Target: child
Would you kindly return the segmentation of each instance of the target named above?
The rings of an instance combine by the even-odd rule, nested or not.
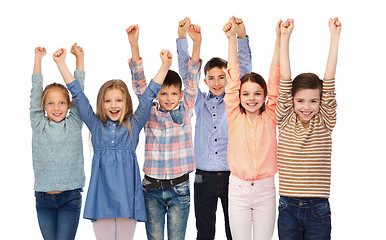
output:
[[[276,156],[276,123],[275,112],[279,83],[279,70],[280,20],[275,27],[277,36],[273,58],[271,63],[270,78],[267,86],[262,77],[255,73],[246,74],[240,79],[237,51],[236,32],[237,24],[231,19],[223,28],[228,38],[229,46],[228,55],[229,67],[225,98],[227,117],[229,128],[228,161],[231,172],[229,183],[229,212],[230,226],[233,239],[237,240],[253,239],[267,239],[271,239],[273,232],[275,220],[275,192],[274,175],[277,171]],[[268,103],[264,102],[268,96]]]
[[[33,169],[34,167],[35,182],[34,187],[35,191],[37,215],[40,229],[44,239],[74,239],[77,231],[82,200],[81,193],[85,181],[83,151],[81,132],[82,128],[82,122],[80,118],[74,102],[70,102],[70,98],[69,93],[66,87],[57,83],[50,84],[43,90],[43,77],[41,69],[42,58],[46,55],[46,49],[38,46],[35,50],[35,60],[32,78],[32,83],[30,113],[31,126],[33,131],[32,137]],[[82,48],[75,43],[71,49],[77,60],[75,75],[83,88],[85,78],[84,67],[84,54]]]
[[[91,176],[84,213],[84,218],[92,220],[95,234],[98,239],[132,239],[135,231],[136,221],[146,221],[146,215],[144,201],[140,181],[140,173],[135,152],[138,142],[139,134],[150,114],[152,100],[156,97],[171,63],[171,54],[167,51],[161,51],[162,66],[156,76],[142,96],[141,101],[136,111],[134,113],[130,95],[126,85],[122,80],[111,80],[102,85],[99,91],[97,99],[97,110],[95,114],[88,100],[81,89],[77,80],[70,74],[65,63],[66,49],[59,49],[53,56],[69,89],[76,100],[81,117],[91,132],[91,136],[94,152]]]
[[[196,122],[194,144],[194,151],[197,169],[195,174],[194,193],[194,199],[197,234],[197,240],[208,239],[215,239],[215,230],[216,214],[218,198],[220,198],[224,214],[225,228],[227,239],[232,239],[229,226],[228,211],[228,184],[230,171],[227,162],[228,128],[228,124],[226,119],[224,98],[225,94],[227,61],[220,58],[214,57],[207,62],[204,68],[205,77],[204,82],[209,86],[209,93],[203,93],[198,87],[198,96],[195,104]],[[240,67],[240,76],[250,72],[252,67],[252,63],[248,37],[246,33],[244,24],[241,19],[232,17],[238,26],[237,38]],[[177,45],[179,71],[182,79],[186,79],[188,74],[188,65],[189,61],[188,44],[186,36],[190,21],[189,17],[179,22]]]
[[[146,143],[145,148],[145,155],[143,189],[148,220],[145,224],[148,240],[164,239],[165,213],[167,217],[168,240],[181,240],[185,239],[186,226],[189,214],[190,198],[189,173],[195,169],[195,165],[192,142],[191,125],[191,119],[194,105],[197,94],[197,86],[200,74],[201,61],[199,57],[200,49],[200,43],[193,47],[192,57],[189,63],[189,71],[188,78],[184,80],[185,91],[181,90],[182,84],[181,79],[176,72],[169,70],[161,89],[157,97],[158,103],[153,103],[150,117],[145,126]],[[143,70],[142,60],[139,55],[138,40],[139,29],[137,25],[132,25],[127,30],[128,36],[132,51],[132,58],[129,63],[133,78],[133,87],[141,103],[146,87],[146,81]],[[190,25],[188,32],[193,39],[201,39],[200,26]]]
[[[337,61],[338,47],[341,29],[341,24],[338,19],[329,19],[329,25],[331,37],[329,56],[323,82],[314,73],[305,73],[298,75],[292,82],[289,57],[289,39],[294,26],[294,20],[288,20],[282,24],[281,31],[280,63],[281,69],[280,92],[276,114],[279,132],[278,156],[279,182],[279,191],[280,197],[279,204],[278,233],[280,239],[330,239],[331,227],[330,208],[328,199],[330,191],[331,162],[331,134],[336,122],[335,79],[334,81]]]

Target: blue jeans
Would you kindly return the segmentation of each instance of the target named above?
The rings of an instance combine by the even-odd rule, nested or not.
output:
[[[42,235],[45,240],[67,240],[74,239],[75,237],[78,225],[82,201],[81,193],[82,189],[75,189],[56,194],[50,194],[43,192],[35,192],[36,202],[36,207],[39,225]]]
[[[278,228],[279,240],[329,240],[331,231],[331,215],[329,202],[327,198],[306,198],[288,197],[280,196],[279,205]]]
[[[224,215],[225,227],[226,235],[228,240],[232,239],[229,225],[228,204],[228,193],[229,179],[230,171],[224,171],[214,172],[210,171],[204,171],[197,169],[195,174],[194,193],[194,199],[197,234],[197,240],[211,240],[215,239],[215,232],[216,214],[218,198],[220,198]]]
[[[163,240],[164,238],[165,215],[167,215],[167,234],[169,240],[184,240],[185,236],[190,204],[190,184],[189,180],[186,181],[177,185],[163,188],[155,188],[147,191],[144,187],[145,186],[150,183],[147,179],[143,179],[143,189],[146,209],[147,214],[146,233],[149,240]]]

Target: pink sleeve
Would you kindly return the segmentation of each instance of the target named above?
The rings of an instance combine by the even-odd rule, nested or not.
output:
[[[225,90],[225,95],[224,100],[226,104],[227,121],[229,123],[233,120],[236,115],[240,113],[240,107],[239,109],[240,100],[239,96],[240,84],[240,79],[239,64],[234,64],[236,65],[230,66],[228,67],[227,72],[227,84]]]
[[[275,114],[277,104],[277,100],[279,92],[280,78],[280,67],[278,66],[271,66],[269,80],[267,85],[267,89],[268,93],[267,96],[268,100],[266,104],[266,110],[265,110],[271,120],[276,124],[276,112]]]

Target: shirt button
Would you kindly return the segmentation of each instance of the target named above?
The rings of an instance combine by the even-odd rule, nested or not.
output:
[[[213,116],[216,116],[214,113]]]
[[[217,139],[214,139],[215,142],[217,142]]]
[[[114,143],[114,141],[111,142]]]
[[[215,106],[211,107],[214,109],[215,109]]]
[[[300,201],[299,206],[303,206],[303,203],[301,202]]]
[[[216,126],[214,126],[214,129],[216,129]]]
[[[254,182],[251,182],[251,186],[254,186]]]
[[[218,154],[218,152],[215,152],[215,154]]]

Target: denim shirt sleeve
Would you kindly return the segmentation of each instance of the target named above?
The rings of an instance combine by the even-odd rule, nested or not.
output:
[[[41,74],[33,74],[32,77],[32,85],[30,99],[30,118],[31,126],[33,129],[39,124],[41,120],[45,118],[44,112],[41,107],[42,102],[43,84],[43,75]]]
[[[187,38],[185,38],[181,39],[177,38],[176,43],[177,43],[177,47],[178,63],[179,73],[183,81],[184,81],[188,78],[189,74],[189,60],[190,58],[188,48],[188,43]]]
[[[76,101],[76,106],[80,116],[83,121],[87,126],[91,132],[92,134],[94,131],[93,127],[95,126],[95,122],[100,120],[98,118],[95,114],[89,102],[89,101],[85,95],[80,84],[78,80],[76,80],[67,85],[67,87]]]
[[[249,38],[247,35],[246,37],[241,39],[237,38],[238,46],[238,54],[239,62],[240,74],[240,78],[247,73],[250,73],[252,70],[252,61],[251,52],[249,44]]]
[[[135,148],[138,143],[138,137],[141,130],[145,125],[147,121],[150,116],[154,98],[156,98],[156,97],[158,93],[161,88],[161,85],[157,83],[152,80],[149,84],[145,91],[142,95],[137,108],[135,111],[134,116],[130,118],[130,123],[132,127],[132,132],[133,136],[135,136],[133,139]]]
[[[71,108],[68,116],[74,118],[79,124],[81,128],[83,124],[83,123],[79,114],[78,110],[76,106],[76,101],[74,98],[72,101]],[[76,70],[74,73],[74,78],[77,79],[80,85],[82,90],[84,91],[85,73],[85,71],[81,70]]]

